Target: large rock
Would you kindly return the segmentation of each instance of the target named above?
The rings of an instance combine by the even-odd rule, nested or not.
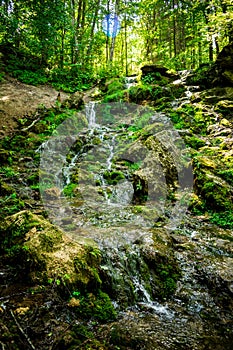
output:
[[[70,95],[71,96],[62,103],[62,107],[64,107],[74,109],[79,109],[84,106],[84,102],[83,97],[84,99],[84,95],[83,93],[78,91]]]
[[[217,58],[215,63],[209,73],[211,78],[212,78],[212,85],[216,86],[220,85],[229,86],[233,86],[233,43],[230,43],[222,49]]]
[[[16,264],[21,267],[21,276],[33,283],[46,283],[52,281],[61,283],[86,290],[95,290],[99,287],[101,282],[98,276],[97,269],[100,262],[100,256],[94,242],[92,246],[87,247],[79,244],[71,239],[55,226],[41,216],[36,215],[29,211],[22,211],[7,218],[0,228],[0,239],[7,237],[2,245],[5,251],[3,253],[7,254],[9,259]]]
[[[169,72],[167,68],[159,65],[155,65],[155,64],[153,65],[146,65],[142,67],[141,66],[142,73],[142,77],[146,77],[149,73],[150,74],[158,78],[159,76],[160,75],[164,77],[170,78],[174,78],[175,76],[175,75]]]

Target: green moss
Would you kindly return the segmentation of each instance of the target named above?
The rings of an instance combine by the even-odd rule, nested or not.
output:
[[[128,92],[129,96],[129,100],[132,102],[139,103],[145,100],[154,100],[162,97],[163,91],[163,89],[159,86],[155,86],[140,84],[141,85],[133,86],[131,87]]]
[[[41,233],[39,236],[39,238],[42,249],[48,252],[52,252],[59,243],[61,243],[62,237],[62,235],[60,231],[58,231],[54,230],[53,235],[54,236],[47,235],[49,234]],[[41,228],[39,227],[37,227],[37,230]],[[33,225],[33,227],[36,227],[36,225]]]
[[[176,283],[178,279],[179,275],[175,270],[173,266],[169,264],[167,265],[163,264],[159,264],[156,268],[156,273],[157,271],[159,278],[160,276],[160,295],[162,298],[166,298],[174,293],[176,289]]]
[[[38,185],[39,183],[39,173],[37,172],[35,173],[30,175],[27,180],[29,184],[30,185]]]
[[[78,275],[79,286],[82,291],[86,293],[86,292],[91,290],[95,291],[99,290],[100,286],[101,286],[102,282],[100,278],[98,270],[101,259],[101,254],[98,248],[91,246],[86,246],[84,255],[75,258],[74,260],[74,264],[75,270]]]
[[[122,79],[119,79],[115,78],[117,79],[112,79],[109,83],[108,85],[107,83],[107,93],[110,95],[124,89],[124,83]]]
[[[233,169],[228,169],[224,170],[221,170],[216,173],[219,175],[225,180],[232,186],[233,186]]]
[[[226,228],[233,229],[233,215],[232,211],[224,211],[220,212],[209,212],[210,216],[210,221],[215,224],[224,228]]]
[[[115,102],[122,101],[120,100],[125,100],[125,91],[119,91],[112,93],[105,96],[103,100],[104,103]]]
[[[202,147],[205,146],[206,143],[205,140],[201,139],[196,136],[192,135],[194,136],[185,136],[185,143],[189,146],[196,150],[197,150]]]
[[[125,179],[125,177],[123,173],[119,171],[110,171],[112,172],[106,171],[103,175],[104,179],[106,180],[108,184],[112,185],[116,185],[119,181]]]
[[[63,194],[67,197],[73,197],[75,196],[74,192],[77,187],[77,184],[75,183],[71,183],[67,185],[66,185],[63,190]]]
[[[91,293],[75,295],[75,291],[73,294],[73,298],[74,296],[78,301],[76,308],[75,306],[75,311],[78,316],[81,316],[86,319],[93,318],[103,322],[105,322],[109,320],[114,320],[116,317],[116,312],[108,295],[100,290],[95,294]]]

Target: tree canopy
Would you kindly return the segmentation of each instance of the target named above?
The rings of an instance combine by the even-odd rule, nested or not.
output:
[[[0,0],[0,46],[10,52],[8,64],[14,72],[25,70],[43,70],[42,76],[48,69],[54,80],[60,81],[65,76],[69,81],[69,76],[76,74],[78,78],[73,89],[79,86],[85,87],[91,79],[101,77],[106,74],[115,75],[128,75],[137,72],[138,67],[143,64],[158,63],[173,69],[185,69],[196,68],[201,64],[213,61],[221,48],[233,40],[233,0],[181,0],[46,0]],[[16,56],[20,59],[16,68]]]

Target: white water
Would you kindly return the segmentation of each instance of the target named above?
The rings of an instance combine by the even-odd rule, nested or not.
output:
[[[131,87],[136,85],[137,83],[137,76],[134,76],[130,77],[126,77],[125,80],[125,87],[126,89],[130,89]]]
[[[174,110],[175,109],[179,108],[186,104],[189,104],[191,101],[192,97],[196,91],[197,91],[201,88],[198,86],[186,86],[186,89],[184,93],[184,96],[178,99],[174,100],[171,104]],[[176,86],[185,86],[187,77],[193,72],[190,70],[185,70],[183,71],[179,71],[178,73],[180,76],[180,78],[174,81],[172,84]]]
[[[96,102],[90,101],[85,107],[86,116],[88,120],[88,127],[93,131],[96,126],[97,128],[96,120],[95,103]]]

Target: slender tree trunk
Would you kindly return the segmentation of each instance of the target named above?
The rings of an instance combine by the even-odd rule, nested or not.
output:
[[[88,62],[90,59],[90,57],[89,57],[92,50],[93,43],[94,31],[97,21],[98,13],[100,4],[100,0],[97,0],[97,4],[96,5],[93,19],[92,23],[91,30],[89,38],[89,43],[86,54],[87,60]]]
[[[209,43],[209,60],[212,62],[214,60],[213,53],[213,48],[212,37],[211,40]]]
[[[116,32],[117,28],[115,27],[117,24],[114,19],[114,26],[112,39],[111,43],[109,59],[111,63],[113,60],[115,48],[116,36]],[[118,15],[119,4],[119,0],[116,0],[115,3],[115,7],[114,16],[117,15]]]
[[[107,19],[107,27],[106,42],[106,64],[108,64],[109,58],[109,22]],[[107,3],[107,13],[109,16],[110,12],[110,0],[108,0]]]
[[[71,63],[74,64],[75,60],[75,51],[77,43],[76,33],[75,26],[76,21],[75,10],[75,0],[71,0],[70,6],[71,6],[72,25],[73,35],[72,33],[71,46]]]
[[[61,39],[61,45],[60,58],[59,62],[60,60],[60,68],[63,69],[64,65],[64,60],[65,44],[65,38],[66,30],[64,29],[62,30]]]
[[[126,15],[125,18],[125,29],[124,33],[125,49],[125,73],[127,77],[128,75],[128,50],[127,35],[127,28]]]
[[[202,63],[202,44],[200,40],[198,42],[198,61],[199,67]]]
[[[174,0],[172,1],[173,11],[173,43],[174,57],[178,56],[177,55],[176,40],[176,19],[174,14],[175,6],[175,2]]]

